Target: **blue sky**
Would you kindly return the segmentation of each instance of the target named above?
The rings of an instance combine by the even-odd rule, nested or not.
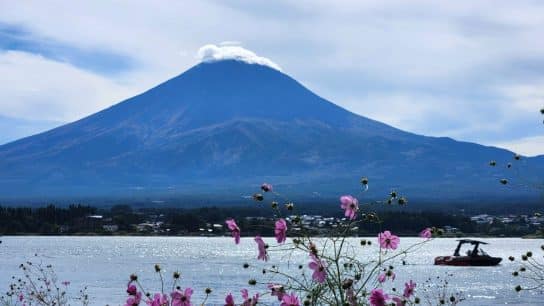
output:
[[[302,1],[115,1],[38,1],[0,1],[0,121],[10,122],[14,129],[4,130],[0,142],[31,134],[88,115],[147,89],[182,72],[198,62],[197,51],[203,45],[234,41],[281,66],[283,71],[300,81],[318,94],[356,113],[420,134],[442,136],[504,147],[529,155],[544,154],[544,129],[539,111],[544,101],[544,1],[334,1]]]

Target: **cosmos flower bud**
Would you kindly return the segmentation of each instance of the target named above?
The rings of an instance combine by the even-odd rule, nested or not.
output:
[[[256,201],[262,201],[264,200],[264,196],[263,195],[259,193],[255,193],[253,196],[253,199]]]
[[[161,268],[159,264],[155,264],[154,267],[154,268],[157,273],[161,271]]]
[[[420,298],[418,297],[417,296],[414,300],[415,305],[416,304],[419,304],[420,302]]]
[[[508,182],[508,180],[506,179],[501,179],[500,182],[501,184],[506,185]]]
[[[523,261],[527,261],[528,260],[528,256],[526,255],[522,255],[522,259]]]
[[[516,259],[512,256],[510,256],[508,258],[510,261],[514,261]]]
[[[362,277],[363,276],[359,273],[358,273],[354,275],[355,280],[357,280],[357,281],[361,279]]]
[[[257,283],[255,279],[250,279],[248,282],[248,284],[252,286],[256,285],[256,283]]]
[[[261,186],[261,190],[265,191],[263,192],[268,192],[272,190],[272,185],[267,183],[263,183]]]
[[[514,157],[515,160],[520,160],[521,158],[522,157],[518,154],[515,154]]]
[[[531,251],[528,251],[526,254],[527,257],[532,257],[532,255],[533,255]]]
[[[248,263],[244,263],[243,266],[244,270],[245,269],[249,268],[249,264]]]
[[[496,161],[493,160],[489,162],[489,165],[494,167],[494,165],[495,167],[497,163],[496,162]]]
[[[367,245],[367,241],[364,239],[363,238],[360,242],[361,246],[363,246]]]
[[[519,285],[518,284],[515,288],[515,291],[518,292],[522,290],[522,287]]]
[[[278,206],[278,202],[274,201],[271,203],[271,207],[274,209],[276,209]]]
[[[391,191],[390,195],[393,199],[397,197],[397,192],[395,191]]]
[[[294,206],[295,205],[291,202],[290,202],[286,204],[285,203],[286,208],[290,211],[293,210]]]
[[[520,267],[519,271],[521,272],[525,272],[526,270],[526,268],[524,267]]]
[[[206,294],[208,295],[212,293],[212,289],[210,288],[206,288],[205,291]]]
[[[509,162],[507,165],[507,168],[511,168],[512,166],[511,162],[510,164]]]
[[[540,113],[544,115],[544,108],[541,108],[540,111]]]
[[[133,281],[137,281],[138,278],[136,274],[131,274],[130,276],[130,280]]]
[[[454,296],[451,296],[450,298],[450,302],[452,302],[452,303],[456,301],[454,300],[456,300]]]
[[[353,283],[353,280],[351,279],[345,279],[342,284],[342,288],[345,290],[346,290],[352,287]]]
[[[369,181],[367,177],[362,177],[360,181],[363,186],[364,186],[368,185]]]
[[[402,197],[398,199],[398,204],[401,205],[406,205],[408,201],[407,200],[405,197]]]
[[[176,272],[173,273],[173,278],[175,279],[179,279],[180,277],[180,273],[176,271]]]

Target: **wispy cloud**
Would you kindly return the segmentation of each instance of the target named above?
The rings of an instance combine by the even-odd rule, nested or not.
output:
[[[197,57],[201,62],[213,62],[225,60],[233,60],[242,61],[251,64],[257,64],[267,66],[277,70],[281,71],[280,67],[270,59],[256,55],[255,53],[240,46],[238,42],[224,42],[217,46],[213,44],[208,44],[202,47],[198,50]]]
[[[106,50],[89,48],[81,48],[77,46],[60,42],[50,38],[42,37],[23,28],[25,27],[0,23],[0,50],[4,50],[21,51],[36,54],[52,60],[67,63],[76,67],[94,72],[99,74],[112,75],[123,73],[137,65],[129,55],[125,54],[117,54]]]

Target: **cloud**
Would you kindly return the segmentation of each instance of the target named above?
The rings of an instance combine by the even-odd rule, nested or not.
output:
[[[198,50],[197,57],[201,62],[213,62],[225,60],[233,60],[242,61],[251,64],[257,64],[265,66],[281,71],[281,67],[267,58],[256,55],[255,53],[240,46],[236,45],[239,42],[223,42],[218,46],[211,44],[204,45]]]
[[[118,84],[110,79],[73,66],[67,63],[58,62],[38,55],[19,51],[10,51],[0,53],[0,99],[1,115],[29,120],[72,121],[107,107],[114,103],[138,93],[134,89]]]
[[[534,136],[532,137],[528,137],[506,142],[493,143],[496,146],[505,148],[522,155],[531,156],[541,155],[544,153],[542,148],[544,148],[544,136]]]

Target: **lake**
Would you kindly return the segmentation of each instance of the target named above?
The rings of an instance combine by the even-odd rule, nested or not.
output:
[[[160,264],[168,277],[178,269],[181,273],[182,287],[190,286],[195,289],[193,302],[202,302],[204,288],[209,287],[214,290],[208,304],[220,304],[224,299],[225,294],[232,291],[239,300],[238,288],[244,287],[254,292],[256,288],[247,287],[247,281],[251,278],[264,281],[261,271],[264,263],[256,260],[256,247],[252,238],[242,238],[241,245],[235,246],[231,237],[69,237],[4,236],[0,245],[0,290],[5,291],[11,281],[11,275],[22,276],[18,266],[27,259],[53,265],[59,277],[59,281],[70,280],[73,291],[87,285],[92,305],[122,305],[126,298],[125,290],[129,275],[135,272],[147,288],[160,289],[159,281],[154,270],[154,264]],[[506,258],[511,255],[518,257],[523,252],[530,250],[541,256],[540,246],[544,243],[542,239],[497,238],[491,239],[480,239],[490,244],[483,247],[490,255],[504,257],[501,265],[494,267],[445,267],[433,265],[433,257],[441,255],[451,255],[456,245],[455,239],[445,238],[433,240],[409,257],[405,266],[399,265],[395,267],[397,288],[402,288],[405,281],[412,279],[421,285],[429,277],[444,276],[448,271],[454,274],[449,280],[452,286],[463,292],[467,300],[459,305],[542,305],[543,296],[535,292],[516,293],[513,289],[519,282],[511,274],[520,264],[509,262]],[[373,247],[360,251],[361,259],[374,251],[377,239],[372,236]],[[293,263],[307,265],[308,259],[305,255],[291,258]],[[420,238],[401,238],[401,247],[418,242]],[[272,254],[270,264],[278,263],[280,254]],[[354,238],[349,240],[356,246],[361,238]],[[247,262],[252,266],[243,270],[242,265]]]

